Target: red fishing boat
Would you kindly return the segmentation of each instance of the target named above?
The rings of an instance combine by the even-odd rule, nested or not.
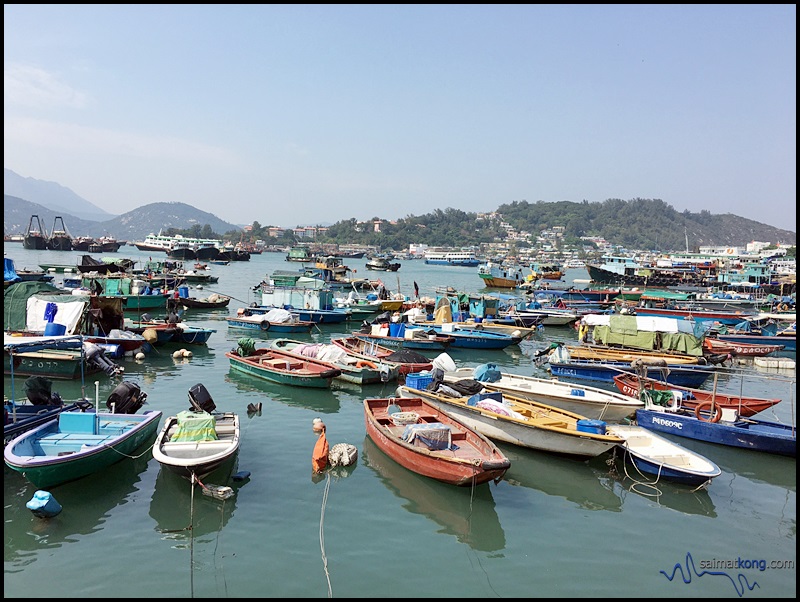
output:
[[[495,444],[457,419],[443,412],[421,398],[368,398],[363,401],[366,433],[382,451],[399,464],[416,473],[442,482],[459,486],[472,486],[491,481],[499,481],[512,463]]]
[[[713,403],[720,408],[728,408],[736,410],[739,416],[750,417],[779,403],[781,399],[771,399],[738,395],[705,390],[669,384],[656,380],[626,373],[614,376],[613,380],[618,389],[624,394],[639,399],[641,390],[674,391],[682,394],[680,405],[685,408],[697,410],[698,406],[705,408]]]

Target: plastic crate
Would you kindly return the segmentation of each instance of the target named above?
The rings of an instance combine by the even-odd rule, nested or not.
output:
[[[411,388],[421,390],[425,390],[432,381],[433,379],[431,372],[420,372],[418,373],[410,373],[406,375],[405,385]]]

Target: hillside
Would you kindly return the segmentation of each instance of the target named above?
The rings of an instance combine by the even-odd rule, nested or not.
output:
[[[365,244],[402,250],[412,243],[446,246],[461,246],[504,240],[507,235],[506,224],[518,232],[527,232],[534,238],[542,231],[558,227],[564,228],[563,244],[575,245],[581,237],[600,237],[614,244],[632,249],[679,250],[709,245],[744,246],[751,241],[796,244],[796,233],[730,214],[679,212],[659,199],[609,199],[598,203],[561,201],[529,203],[525,201],[500,205],[493,213],[477,214],[450,208],[438,209],[421,216],[409,216],[392,222],[383,221],[379,233],[351,218],[332,224],[322,238],[328,242]],[[51,230],[56,216],[61,216],[70,234],[91,236],[112,235],[121,240],[133,241],[171,227],[182,230],[208,224],[212,231],[222,234],[242,229],[185,203],[153,203],[139,207],[119,216],[111,216],[57,183],[24,178],[5,168],[4,234],[23,234],[27,229],[32,215],[38,215],[47,231]],[[243,217],[248,224],[263,220],[263,216],[257,214]],[[19,190],[31,196],[14,195],[9,190]],[[106,219],[90,219],[86,216],[99,216]],[[263,230],[258,233],[263,239],[267,234]]]
[[[94,237],[110,234],[120,240],[132,241],[141,240],[148,234],[172,227],[183,229],[189,228],[196,224],[201,226],[208,224],[214,232],[222,233],[242,229],[238,226],[225,222],[212,214],[202,211],[183,203],[154,203],[140,207],[109,220],[100,222],[84,220],[66,212],[56,212],[41,205],[8,195],[4,195],[4,234],[24,234],[28,228],[32,215],[38,215],[48,232],[52,229],[56,216],[61,216],[68,231],[73,236],[86,235]]]

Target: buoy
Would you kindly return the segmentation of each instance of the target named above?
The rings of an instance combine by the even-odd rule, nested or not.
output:
[[[356,447],[347,443],[339,443],[331,447],[328,457],[329,463],[331,467],[342,466],[349,466],[355,463],[358,455],[358,451]]]
[[[179,358],[183,357],[183,352],[182,350],[178,350],[174,352],[173,351],[172,357],[175,358]]]
[[[250,472],[250,471],[243,470],[238,472],[231,476],[234,481],[243,481],[249,478],[251,473]]]
[[[185,350],[184,348],[183,353],[183,357],[191,357],[193,356],[193,352],[189,350]]]
[[[51,518],[61,513],[62,507],[52,495],[50,492],[39,490],[34,493],[33,498],[27,502],[26,507],[36,516],[42,518]]]
[[[135,358],[135,359],[140,361],[145,359],[146,356],[145,353],[141,352],[136,353]]]

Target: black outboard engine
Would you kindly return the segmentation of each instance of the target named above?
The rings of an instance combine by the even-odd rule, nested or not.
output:
[[[114,376],[123,372],[124,368],[115,363],[106,357],[102,348],[90,342],[84,342],[84,351],[87,362],[98,367],[109,376]]]
[[[58,393],[51,392],[52,384],[52,380],[41,376],[31,376],[25,382],[24,386],[26,395],[28,399],[32,404],[37,406],[42,405],[52,405],[59,406],[63,405],[62,399]]]
[[[138,385],[130,381],[122,381],[112,392],[108,398],[106,404],[107,408],[118,414],[135,414],[146,402],[147,394],[140,389]]]
[[[198,383],[189,389],[188,393],[191,406],[194,411],[203,411],[209,413],[211,413],[217,408],[210,394],[202,383]]]

